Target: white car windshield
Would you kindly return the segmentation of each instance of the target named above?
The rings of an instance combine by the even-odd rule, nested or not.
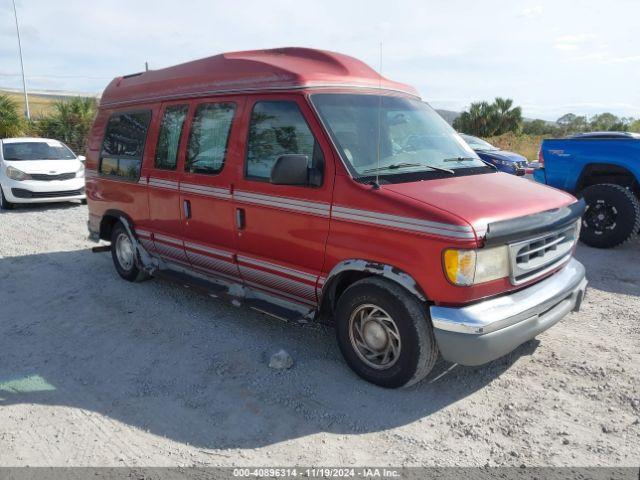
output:
[[[76,159],[75,154],[66,146],[60,142],[19,142],[3,143],[3,159],[9,161],[40,160],[69,160]]]
[[[454,174],[456,169],[482,168],[487,169],[486,165],[460,137],[431,107],[420,101],[409,98],[384,95],[350,94],[314,94],[311,98],[340,153],[356,178],[422,172],[432,172]]]

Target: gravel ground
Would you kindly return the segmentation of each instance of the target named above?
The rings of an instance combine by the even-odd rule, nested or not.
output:
[[[313,325],[291,325],[157,279],[136,285],[118,279],[108,254],[91,254],[86,228],[87,208],[76,204],[24,208],[0,214],[0,466],[178,466],[386,465],[635,466],[640,464],[640,300],[639,241],[606,252],[580,246],[577,257],[586,265],[591,286],[581,312],[568,315],[562,322],[508,356],[479,368],[465,368],[440,362],[427,380],[407,390],[384,390],[361,381],[345,365],[336,346],[332,329]],[[290,370],[276,371],[268,368],[269,356],[283,347],[296,361]]]

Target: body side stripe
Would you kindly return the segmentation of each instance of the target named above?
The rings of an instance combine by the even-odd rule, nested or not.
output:
[[[317,276],[304,272],[286,267],[274,264],[266,261],[260,260],[238,255],[237,259],[239,263],[244,263],[253,265],[260,266],[296,277],[304,279],[309,281],[316,282]]]
[[[234,253],[202,245],[197,243],[185,241],[184,243],[185,247],[196,250],[217,255],[226,258],[233,258],[233,254]]]
[[[355,215],[405,223],[420,226],[464,232],[473,232],[472,228],[469,226],[449,224],[410,217],[404,217],[378,212],[355,209],[337,205],[334,205],[332,211],[335,213],[339,213]]]
[[[377,225],[396,228],[441,236],[464,239],[475,239],[475,234],[472,232],[461,232],[442,229],[411,224],[398,221],[385,220],[376,218],[338,212],[332,213],[332,218],[336,219]]]

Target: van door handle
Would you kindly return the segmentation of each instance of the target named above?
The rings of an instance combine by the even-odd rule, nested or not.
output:
[[[185,219],[190,219],[191,217],[191,205],[190,200],[186,200],[186,198],[183,202],[184,212]]]
[[[241,230],[245,228],[245,210],[242,208],[236,208],[236,223],[238,230]]]

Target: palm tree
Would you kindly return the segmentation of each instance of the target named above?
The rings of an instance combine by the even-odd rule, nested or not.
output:
[[[22,133],[23,126],[23,122],[18,110],[18,106],[16,102],[7,95],[0,95],[0,138],[4,138],[17,136]]]
[[[454,121],[453,125],[456,130],[473,135],[483,137],[489,137],[502,134],[508,132],[520,132],[523,123],[521,107],[513,107],[513,100],[497,97],[493,103],[489,103],[485,101],[472,103],[468,111],[464,112]]]
[[[40,135],[57,139],[62,141],[72,148],[77,153],[81,153],[84,148],[88,133],[96,113],[97,105],[96,99],[92,98],[77,97],[69,100],[56,102],[53,106],[53,112],[49,115],[39,120],[37,129]]]
[[[514,100],[500,97],[496,97],[493,104],[495,112],[497,125],[496,131],[493,135],[499,135],[508,132],[516,132],[520,131],[523,123],[521,107],[513,107],[513,101]]]
[[[496,129],[496,113],[493,106],[486,101],[471,103],[469,110],[464,112],[455,120],[453,125],[456,130],[473,135],[484,137],[488,137],[493,135]]]

